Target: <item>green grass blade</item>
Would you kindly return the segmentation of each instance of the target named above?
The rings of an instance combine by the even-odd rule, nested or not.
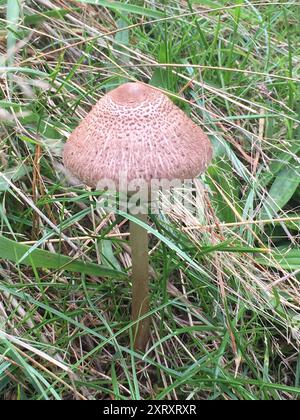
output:
[[[36,249],[31,252],[29,256],[22,260],[22,264],[38,268],[59,270],[63,270],[81,273],[89,275],[98,276],[118,278],[126,276],[126,274],[116,270],[111,269],[91,263],[86,263],[82,261],[74,261],[72,258],[58,254],[54,254],[40,249]],[[17,263],[30,250],[29,246],[16,242],[2,236],[0,236],[0,258],[8,260]]]
[[[19,0],[7,0],[7,11],[6,16],[8,24],[7,27],[8,32],[7,37],[7,51],[8,55],[7,62],[8,65],[12,65],[14,61],[14,54],[13,52],[16,45],[17,39],[16,33],[21,11],[21,6]]]
[[[27,15],[24,18],[24,25],[31,25],[35,26],[40,24],[46,21],[51,21],[51,19],[64,19],[67,14],[73,11],[73,12],[77,10],[80,11],[80,8],[74,8],[72,9],[59,9],[47,11],[39,14],[35,14]]]
[[[280,250],[272,251],[271,256],[264,255],[256,258],[256,261],[262,265],[269,267],[278,268],[278,266],[285,270],[292,271],[300,269],[300,248],[285,248],[281,247]]]
[[[123,4],[125,3],[103,0],[77,0],[78,2],[83,3],[97,5],[105,7],[121,13],[125,12],[126,13],[130,13],[145,16],[152,18],[159,18],[164,17],[164,13],[157,10],[152,9],[134,5],[130,4]]]
[[[269,194],[267,200],[263,203],[263,208],[260,214],[260,219],[270,219],[281,210],[291,199],[298,188],[300,183],[300,173],[298,173],[296,168],[284,167],[279,173],[275,179],[270,189]]]

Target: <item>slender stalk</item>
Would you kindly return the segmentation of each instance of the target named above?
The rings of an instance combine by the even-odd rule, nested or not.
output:
[[[148,244],[148,234],[146,230],[135,223],[130,221],[130,241],[132,253],[132,320],[135,321],[144,315],[149,311],[149,267]],[[144,351],[149,340],[150,318],[148,317],[137,323],[134,329],[134,349]],[[139,214],[134,216],[141,221],[147,224],[147,214]]]

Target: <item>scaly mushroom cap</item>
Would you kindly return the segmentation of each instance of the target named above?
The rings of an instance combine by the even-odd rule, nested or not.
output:
[[[166,95],[153,88],[140,83],[126,83],[108,93],[101,98],[70,136],[65,146],[63,155],[64,163],[71,173],[88,185],[95,187],[103,179],[110,179],[119,185],[119,176],[123,177],[126,173],[127,183],[134,179],[143,179],[150,185],[151,179],[165,179],[169,180],[178,179],[193,179],[207,168],[212,156],[212,149],[210,141],[203,131],[175,105],[171,101]]]

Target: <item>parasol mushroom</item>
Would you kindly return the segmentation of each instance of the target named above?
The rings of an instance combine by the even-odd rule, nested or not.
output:
[[[65,166],[74,175],[89,186],[97,188],[102,179],[110,179],[119,191],[123,182],[129,184],[141,179],[150,190],[152,180],[180,180],[193,179],[206,169],[212,157],[212,148],[209,139],[197,125],[163,93],[156,89],[141,83],[126,83],[108,93],[101,98],[70,136],[65,146],[63,156]],[[135,322],[141,317],[145,318],[136,323],[134,346],[136,350],[144,350],[149,337],[149,318],[144,316],[149,312],[149,285],[148,242],[147,231],[138,224],[130,221],[130,240],[132,251],[132,318]],[[147,223],[147,213],[141,212],[135,216],[143,222]]]

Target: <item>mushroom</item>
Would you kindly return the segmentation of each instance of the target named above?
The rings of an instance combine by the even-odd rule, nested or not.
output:
[[[139,179],[150,192],[152,180],[188,180],[193,179],[206,169],[212,157],[212,149],[210,141],[203,131],[180,109],[164,94],[157,89],[141,83],[137,82],[124,84],[104,95],[96,104],[70,136],[65,146],[63,156],[65,166],[74,175],[89,186],[96,188],[103,179],[109,179],[115,186],[116,190],[122,190],[121,184],[132,184]],[[148,238],[147,230],[139,224],[130,221],[130,240],[132,252],[132,320],[136,321],[134,333],[134,349],[144,350],[149,338],[149,319],[146,315],[149,311],[149,283]],[[141,211],[134,216],[142,222],[147,223],[147,212]]]

